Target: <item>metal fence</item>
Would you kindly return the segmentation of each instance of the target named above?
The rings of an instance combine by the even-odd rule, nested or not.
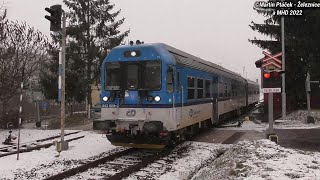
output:
[[[41,120],[49,119],[53,119],[60,116],[61,113],[60,104],[53,101],[47,100],[37,101],[29,102],[31,101],[24,100],[22,103],[23,110],[22,113],[22,119],[23,123],[34,122],[41,118]],[[18,121],[19,103],[15,98],[14,99],[10,101],[6,107],[6,111],[4,115],[1,111],[0,116],[0,128],[7,128],[9,122],[13,123],[15,127],[16,126]],[[85,103],[76,103],[72,104],[67,104],[66,107],[66,114],[69,115],[74,112],[79,112],[86,111],[86,107]],[[0,108],[2,111],[2,105],[0,102]]]

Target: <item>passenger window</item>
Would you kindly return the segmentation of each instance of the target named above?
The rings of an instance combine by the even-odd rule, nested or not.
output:
[[[210,98],[210,80],[205,80],[205,98]]]
[[[180,72],[177,72],[177,91],[181,91],[180,77]]]
[[[231,96],[234,97],[235,95],[235,85],[233,84],[231,84]]]
[[[197,91],[198,95],[197,93],[197,98],[199,99],[203,98],[204,93],[202,92],[204,91],[203,86],[203,80],[202,79],[198,79],[197,82],[197,87],[198,85]]]
[[[174,90],[174,85],[173,87],[174,83],[173,85],[174,82],[173,69],[172,67],[168,67],[167,73],[166,75],[167,87],[167,91],[169,92],[173,92]]]
[[[228,87],[226,83],[224,84],[225,86],[224,93],[224,97],[227,97],[228,96],[227,92],[228,94]]]
[[[223,83],[221,81],[219,84],[219,97],[223,97],[224,89]]]
[[[194,99],[195,97],[195,81],[194,83],[195,79],[192,77],[188,77],[187,81],[188,91],[187,90],[188,95],[188,99]]]

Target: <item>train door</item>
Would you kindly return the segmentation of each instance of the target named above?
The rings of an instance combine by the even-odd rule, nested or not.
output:
[[[212,95],[212,102],[213,100],[212,105],[213,105],[212,108],[212,124],[218,124],[219,120],[218,98],[219,93],[218,82],[219,82],[218,80],[218,76],[214,76],[212,79],[212,84],[211,88],[213,89],[211,89]]]
[[[177,126],[180,125],[180,121],[182,120],[182,116],[183,100],[183,89],[181,81],[181,69],[180,67],[176,67],[175,80],[176,87],[175,90],[175,100],[176,106],[175,110],[176,118],[175,117],[177,125]]]

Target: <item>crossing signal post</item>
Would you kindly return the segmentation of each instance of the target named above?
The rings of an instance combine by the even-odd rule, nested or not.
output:
[[[61,34],[62,38],[61,46],[59,54],[59,79],[58,90],[59,94],[58,95],[58,99],[61,103],[61,141],[56,143],[56,148],[59,153],[64,150],[68,150],[68,142],[64,140],[65,117],[65,60],[66,32],[66,17],[65,13],[62,8],[61,5],[54,5],[49,8],[45,8],[46,11],[50,13],[50,16],[46,16],[44,17],[50,21],[50,30]],[[62,29],[61,26],[61,20],[62,22]]]
[[[268,139],[277,143],[278,141],[278,137],[275,133],[273,127],[274,122],[273,115],[273,93],[281,93],[281,78],[280,76],[285,72],[282,70],[282,63],[280,59],[277,57],[281,57],[282,53],[281,52],[274,55],[272,55],[269,53],[262,51],[265,56],[265,57],[255,62],[256,67],[261,69],[262,77],[262,92],[268,95],[268,105],[267,109],[268,113],[269,129],[267,136]]]

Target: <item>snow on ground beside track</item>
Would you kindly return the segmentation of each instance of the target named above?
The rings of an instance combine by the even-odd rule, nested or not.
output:
[[[217,144],[197,142],[184,142],[175,148],[171,154],[149,165],[145,168],[138,172],[126,178],[126,180],[149,179],[169,180],[178,179],[189,179],[201,168],[214,159],[229,148],[232,146],[228,145],[222,144]]]
[[[291,179],[296,178],[312,180],[315,179],[319,179],[320,175],[320,152],[312,152],[287,149],[280,146],[268,140],[259,140],[257,141],[242,141],[236,144],[217,159],[200,170],[191,180],[214,179],[247,179],[251,180],[262,179]]]
[[[320,111],[311,111],[311,117],[312,115],[315,119],[315,123],[307,123],[307,121],[308,111],[304,110],[300,110],[293,112],[286,116],[285,120],[277,120],[276,119],[276,123],[275,128],[281,129],[294,128],[306,129],[311,128],[320,128]],[[277,121],[279,122],[278,124]]]
[[[46,149],[43,149],[39,151],[34,151],[20,154],[20,158],[18,161],[16,155],[12,155],[0,158],[0,175],[1,179],[42,179],[47,176],[56,174],[63,171],[77,166],[81,161],[85,161],[93,157],[98,156],[103,153],[111,150],[116,148],[104,137],[101,137],[104,135],[91,132],[84,132],[84,131],[77,134],[78,136],[85,135],[85,137],[81,139],[75,141],[69,142],[69,150],[61,152],[60,157],[54,157],[59,153],[57,153],[54,145]],[[52,130],[48,131],[38,130],[30,130],[28,133],[33,137],[50,137],[48,136],[59,134],[59,130]],[[68,139],[67,135],[64,139]]]
[[[320,111],[311,111],[311,115],[316,118],[315,119],[315,123],[307,123],[307,118],[308,112],[305,110],[298,110],[287,115],[285,119],[284,120],[280,119],[276,119],[275,121],[274,128],[277,129],[305,129],[316,128],[320,128]],[[253,130],[257,131],[262,132],[267,130],[269,126],[268,122],[259,124],[260,123],[255,123],[252,121],[244,121],[241,127],[225,127],[222,129],[229,130]]]

